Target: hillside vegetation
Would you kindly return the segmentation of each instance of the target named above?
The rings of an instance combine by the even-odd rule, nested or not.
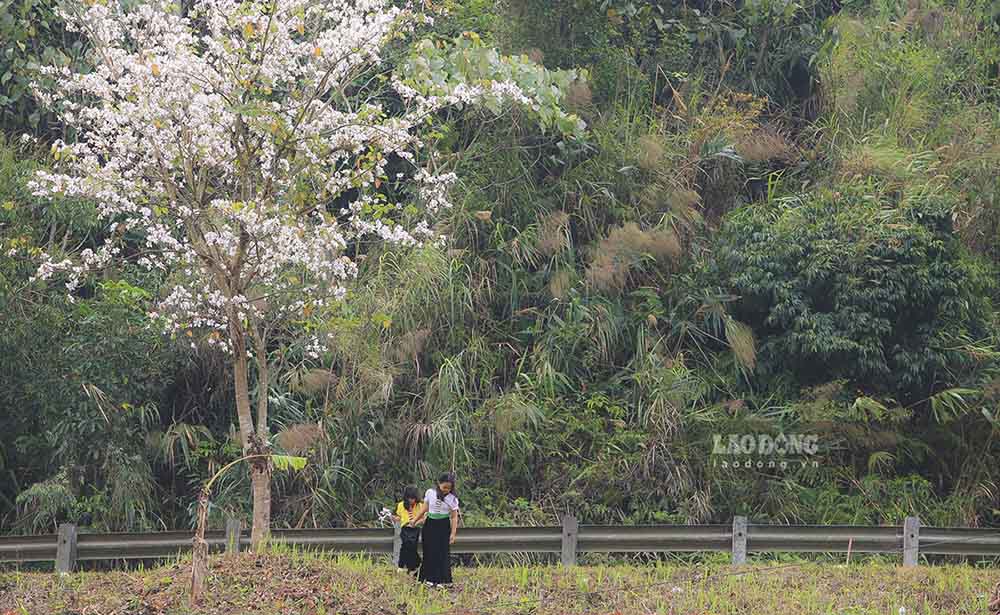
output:
[[[451,194],[456,205],[439,224],[446,245],[369,255],[345,301],[314,327],[335,341],[318,358],[299,347],[271,349],[274,372],[268,391],[274,448],[310,460],[303,472],[274,475],[274,526],[368,525],[408,482],[422,484],[443,468],[457,470],[466,524],[541,524],[571,510],[587,523],[726,522],[737,513],[761,522],[896,524],[915,513],[928,525],[996,525],[1000,520],[1000,332],[996,299],[1000,296],[1000,5],[990,0],[697,0],[686,3],[620,0],[444,0],[426,37],[447,41],[457,36],[587,75],[565,91],[565,106],[588,123],[581,140],[546,131],[514,110],[498,117],[474,111],[447,116],[426,136],[459,179]],[[167,280],[131,267],[111,268],[67,297],[65,286],[35,280],[39,254],[79,252],[112,231],[98,223],[92,202],[41,200],[26,186],[33,171],[53,163],[49,143],[64,130],[32,102],[28,86],[42,60],[86,65],[85,48],[63,28],[50,0],[15,0],[0,22],[0,354],[0,531],[43,533],[68,520],[98,530],[149,530],[192,527],[197,489],[213,472],[241,455],[234,425],[232,373],[209,336],[197,330],[163,336],[146,314]],[[709,589],[678,569],[550,574],[582,612],[753,612],[981,613],[988,573],[850,569],[719,578]],[[70,581],[7,575],[0,592],[33,585],[27,610],[99,604],[135,595],[151,614],[180,599],[176,571]],[[820,450],[805,464],[735,470],[713,445],[730,434],[814,434]],[[402,600],[401,613],[428,613],[444,599],[400,589],[381,575],[368,582],[392,591],[373,591],[345,564],[335,600]],[[235,471],[225,476],[212,499],[211,520],[250,515],[249,479]],[[490,602],[520,575],[484,570],[466,575],[455,604]],[[680,594],[625,592],[626,579],[677,581]],[[517,612],[563,612],[555,594]],[[313,598],[296,594],[281,599],[301,610]],[[514,597],[533,597],[534,572]],[[232,586],[232,604],[257,603]],[[325,588],[334,569],[315,564]]]

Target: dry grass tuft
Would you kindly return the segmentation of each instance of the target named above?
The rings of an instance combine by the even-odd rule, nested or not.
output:
[[[752,329],[745,324],[728,317],[725,324],[725,335],[728,343],[738,364],[744,369],[752,372],[756,364],[756,343]]]
[[[322,431],[320,427],[317,423],[303,423],[294,425],[283,430],[278,433],[276,439],[281,449],[292,454],[301,454],[306,452],[312,448],[322,437]]]
[[[848,153],[838,166],[839,175],[846,180],[857,180],[875,176],[885,182],[902,187],[916,173],[927,168],[928,161],[921,157],[917,157],[891,143],[878,143],[874,142],[859,146]]]
[[[562,270],[555,273],[550,280],[547,287],[550,295],[553,299],[563,300],[567,298],[574,281],[571,271]]]
[[[670,212],[679,219],[686,222],[690,222],[698,217],[698,209],[701,203],[701,197],[697,192],[688,188],[675,188],[657,183],[653,183],[644,188],[640,196],[639,203],[646,212]]]
[[[565,211],[557,211],[543,218],[538,228],[537,250],[544,256],[549,257],[570,247],[569,226],[570,217]]]
[[[773,127],[763,127],[748,134],[738,142],[736,148],[740,156],[746,160],[754,162],[780,161],[790,163],[798,159],[798,153],[794,144],[790,141],[777,129]]]
[[[670,201],[672,209],[678,212],[697,207],[701,202],[701,197],[697,192],[688,188],[681,188],[672,191]]]
[[[592,91],[588,83],[585,81],[578,79],[571,84],[567,89],[565,93],[565,100],[569,108],[576,110],[588,108],[592,104],[593,96]]]
[[[672,231],[666,230],[643,231],[633,222],[612,230],[609,236],[601,241],[594,250],[591,263],[586,272],[587,283],[600,290],[610,292],[620,292],[625,286],[633,269],[644,256],[650,256],[663,265],[675,262],[682,254],[682,247],[677,237]]]
[[[844,393],[844,383],[839,381],[833,381],[827,383],[815,386],[806,391],[806,397],[815,401],[828,402],[840,396]]]
[[[648,172],[658,169],[665,153],[665,149],[661,139],[655,135],[648,135],[639,139],[638,144],[638,164],[641,169]]]
[[[422,328],[406,333],[400,337],[395,348],[395,358],[400,362],[411,360],[416,361],[418,356],[423,350],[431,334],[431,330],[427,328]]]
[[[837,47],[823,77],[830,95],[830,102],[835,110],[844,114],[853,113],[857,107],[859,94],[865,89],[866,81],[865,64],[862,51],[869,43],[867,30],[863,22],[855,19],[837,18],[836,26],[841,36],[841,42]]]
[[[290,384],[293,389],[299,392],[311,395],[324,394],[328,388],[336,385],[336,375],[332,374],[330,370],[325,368],[315,368],[302,373],[296,374]]]

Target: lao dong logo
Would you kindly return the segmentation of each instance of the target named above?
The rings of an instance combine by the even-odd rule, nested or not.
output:
[[[714,434],[713,439],[713,466],[725,469],[786,469],[790,466],[798,468],[809,466],[818,467],[818,461],[807,459],[819,452],[819,437],[815,434],[787,434],[781,433],[775,436],[767,434]]]

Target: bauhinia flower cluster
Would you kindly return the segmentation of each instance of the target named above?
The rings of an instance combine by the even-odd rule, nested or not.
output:
[[[80,136],[74,143],[55,143],[56,172],[39,172],[33,186],[37,194],[93,198],[108,225],[106,242],[75,261],[47,259],[37,272],[42,279],[64,270],[71,291],[88,271],[121,257],[125,238],[141,244],[130,256],[141,266],[170,273],[173,287],[155,311],[173,329],[200,327],[227,333],[233,322],[269,322],[344,295],[344,283],[357,273],[356,257],[375,241],[411,246],[439,239],[433,230],[435,214],[449,207],[448,190],[456,176],[437,170],[418,135],[427,118],[444,108],[484,100],[513,102],[537,109],[542,104],[510,80],[435,79],[430,63],[422,73],[408,64],[410,75],[391,76],[384,55],[427,18],[383,0],[198,0],[187,15],[178,15],[174,3],[154,0],[126,12],[114,1],[68,5],[63,14],[70,28],[84,34],[93,48],[94,71],[82,75],[52,68],[57,90],[36,92]]]

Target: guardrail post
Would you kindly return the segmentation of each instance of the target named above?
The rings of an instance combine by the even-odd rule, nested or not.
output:
[[[747,549],[747,518],[742,516],[737,516],[733,518],[732,536],[732,565],[741,565],[746,563]]]
[[[240,542],[241,538],[242,524],[240,520],[235,518],[226,518],[226,554],[232,554],[239,553],[241,546]]]
[[[920,519],[914,516],[905,518],[903,530],[903,566],[906,567],[918,566]]]
[[[393,565],[398,566],[402,543],[401,532],[402,527],[400,523],[393,522],[393,528],[394,528],[392,561]]]
[[[577,561],[577,552],[579,525],[578,521],[574,515],[565,515],[562,519],[562,544],[561,557],[562,565],[566,567],[576,566]]]
[[[76,563],[77,549],[77,527],[72,524],[60,524],[58,529],[57,550],[55,565],[56,572],[62,574],[67,574],[73,571]]]

